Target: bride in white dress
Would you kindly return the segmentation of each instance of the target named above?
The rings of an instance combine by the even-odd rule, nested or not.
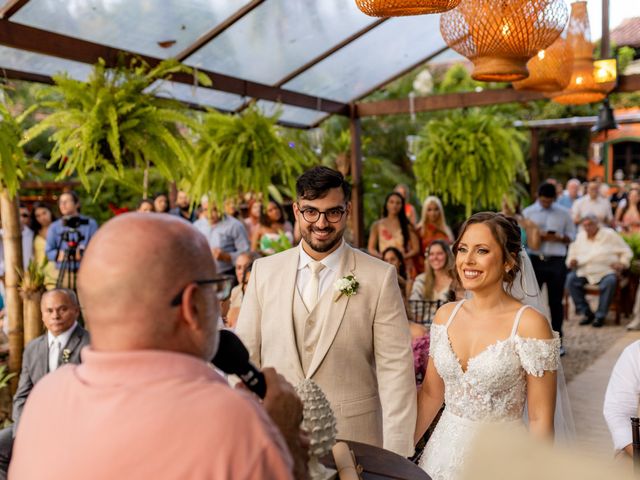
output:
[[[558,367],[560,340],[543,315],[513,298],[508,292],[521,267],[519,226],[501,214],[485,212],[471,216],[464,225],[454,247],[456,254],[456,268],[464,288],[474,294],[472,299],[445,305],[436,314],[431,330],[430,358],[425,380],[418,394],[418,417],[415,435],[416,441],[423,435],[445,402],[445,409],[425,449],[419,465],[435,480],[455,480],[462,468],[477,428],[483,424],[496,422],[522,425],[525,402],[528,410],[528,427],[531,434],[552,439],[554,434],[554,412],[556,396],[556,372]]]

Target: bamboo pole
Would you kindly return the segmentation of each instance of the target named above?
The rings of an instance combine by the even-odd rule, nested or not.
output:
[[[17,389],[18,379],[21,369],[22,356],[24,343],[23,336],[23,302],[18,288],[20,278],[23,273],[22,239],[17,196],[11,197],[6,189],[0,189],[0,215],[2,219],[5,272],[6,311],[9,323],[8,327],[9,347],[9,371],[16,374],[10,382],[12,396]]]
[[[31,341],[44,333],[44,325],[42,321],[42,315],[40,307],[42,291],[32,291],[28,292],[23,292],[24,322],[24,347]]]

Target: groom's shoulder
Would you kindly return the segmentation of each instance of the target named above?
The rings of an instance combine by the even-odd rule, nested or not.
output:
[[[283,262],[286,262],[294,257],[297,258],[299,254],[298,247],[294,247],[284,251],[274,254],[262,257],[256,259],[254,263],[262,268],[268,268],[275,267],[280,268],[283,266]]]
[[[377,258],[362,250],[349,246],[349,247],[353,252],[356,262],[356,269],[366,268],[373,271],[383,275],[388,271],[394,267],[391,265]]]

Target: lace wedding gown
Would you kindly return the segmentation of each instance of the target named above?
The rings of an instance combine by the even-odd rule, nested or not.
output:
[[[523,426],[523,413],[526,397],[526,374],[541,376],[548,370],[554,371],[558,368],[560,340],[555,331],[553,339],[547,340],[522,338],[516,334],[521,315],[528,306],[524,306],[517,312],[510,337],[496,342],[469,360],[467,370],[463,371],[462,367],[451,346],[448,335],[448,328],[465,300],[461,300],[455,307],[446,325],[431,325],[430,356],[445,385],[445,409],[427,445],[419,465],[435,480],[453,480],[459,475],[478,427],[483,424],[498,422]]]

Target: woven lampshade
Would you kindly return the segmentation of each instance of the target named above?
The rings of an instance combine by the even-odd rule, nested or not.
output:
[[[571,4],[571,16],[568,28],[567,41],[573,55],[573,63],[570,81],[568,85],[564,90],[551,95],[552,100],[558,103],[575,105],[598,102],[604,99],[606,95],[604,87],[596,82],[594,77],[593,48],[590,38],[590,28],[586,1],[578,1]]]
[[[447,11],[454,8],[459,4],[461,0],[356,0],[356,4],[361,11],[369,16],[382,17],[404,16],[439,13]]]
[[[563,0],[463,0],[457,8],[442,15],[440,19],[440,27],[442,35],[448,46],[472,61],[474,65],[473,79],[483,81],[518,81],[527,77],[528,73],[526,65],[529,59],[553,43],[564,29],[568,16],[568,10]]]
[[[573,60],[571,51],[568,47],[566,39],[559,37],[551,46],[538,52],[527,64],[527,68],[529,72],[529,77],[523,80],[513,83],[513,87],[517,90],[524,90],[546,92],[555,92],[560,91],[567,87],[571,77]]]

